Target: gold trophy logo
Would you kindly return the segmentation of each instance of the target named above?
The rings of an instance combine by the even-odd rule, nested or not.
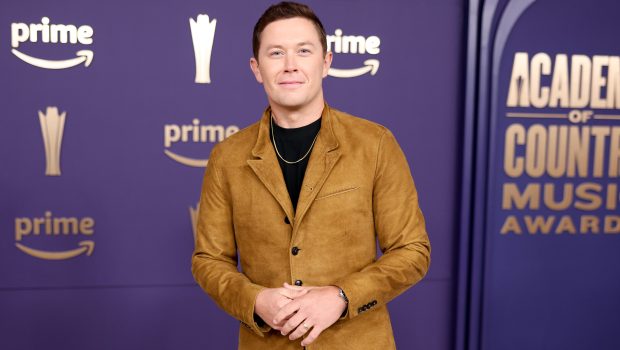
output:
[[[189,208],[190,216],[191,220],[192,228],[194,239],[195,242],[196,240],[197,222],[197,218],[199,206],[199,204],[198,202],[195,208],[191,206]]]
[[[196,70],[195,81],[197,83],[207,84],[211,82],[210,75],[210,68],[211,54],[216,26],[216,18],[209,22],[209,16],[205,14],[198,14],[196,21],[192,18],[189,19],[192,38],[195,57]]]
[[[61,147],[65,122],[66,112],[62,112],[59,116],[58,107],[47,107],[45,115],[42,111],[38,111],[39,118],[42,134],[45,151],[46,163],[46,167],[45,176],[61,176],[60,163]]]

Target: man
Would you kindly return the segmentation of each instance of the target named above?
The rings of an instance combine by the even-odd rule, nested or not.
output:
[[[192,261],[192,270],[196,280],[221,308],[240,321],[239,349],[298,349],[302,346],[312,349],[395,349],[386,303],[420,280],[427,271],[430,259],[430,246],[416,192],[406,159],[393,136],[386,128],[333,109],[324,102],[322,84],[332,61],[332,52],[327,52],[325,30],[316,15],[306,5],[284,2],[268,8],[254,27],[252,70],[258,82],[263,84],[269,104],[260,121],[237,133],[214,147],[205,174],[199,210],[196,247]],[[377,238],[383,255],[376,258]],[[242,270],[237,269],[238,258]]]

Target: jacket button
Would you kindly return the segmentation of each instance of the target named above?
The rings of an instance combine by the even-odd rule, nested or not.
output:
[[[300,249],[299,248],[295,246],[296,247],[293,247],[291,251],[292,255],[296,256],[297,255],[298,255]]]
[[[303,284],[304,283],[300,280],[297,280],[293,283],[297,286],[302,286]]]
[[[286,216],[285,215],[284,221],[286,224],[290,224],[290,221],[288,217]]]
[[[373,300],[371,304],[373,305],[373,306],[377,304],[377,301],[375,300]]]

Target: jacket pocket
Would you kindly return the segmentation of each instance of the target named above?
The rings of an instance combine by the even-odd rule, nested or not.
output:
[[[315,200],[316,201],[320,200],[339,195],[353,191],[354,191],[360,188],[360,186],[350,186],[352,187],[348,187],[340,189],[328,191],[327,190],[325,194],[322,194],[316,197]]]

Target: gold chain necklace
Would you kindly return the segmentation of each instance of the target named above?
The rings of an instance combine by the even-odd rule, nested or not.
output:
[[[273,116],[271,113],[270,117],[270,121],[271,131],[272,141],[277,155],[281,160],[287,164],[294,164],[298,163],[306,158],[310,153],[316,141],[318,136],[318,132],[308,150],[301,158],[296,161],[288,161],[281,156],[277,147],[274,134],[275,136],[273,125]]]

